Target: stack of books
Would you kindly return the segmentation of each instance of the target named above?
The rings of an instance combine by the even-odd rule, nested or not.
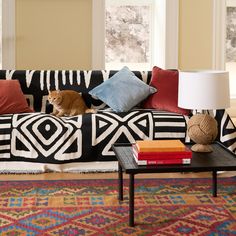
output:
[[[138,141],[137,141],[132,145],[133,155],[135,160],[138,165],[153,165],[174,164],[190,164],[191,162],[192,154],[191,150],[184,145],[180,140],[142,140]]]

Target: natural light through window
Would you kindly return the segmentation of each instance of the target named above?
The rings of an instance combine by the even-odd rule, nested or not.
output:
[[[226,70],[229,71],[230,81],[230,90],[231,98],[236,98],[236,0],[229,0],[231,1],[227,1],[226,21]]]
[[[125,65],[133,70],[137,70],[141,69],[146,70],[150,70],[152,58],[151,52],[153,35],[153,17],[154,1],[150,0],[134,0],[136,1],[128,0],[121,1],[113,0],[106,0],[105,23],[105,69],[119,69]]]
[[[119,70],[122,66],[126,65],[132,70],[151,70],[154,65],[164,68],[178,68],[178,21],[179,5],[178,1],[172,0],[93,0],[93,17],[92,21],[93,25],[92,50],[92,68],[95,69]]]

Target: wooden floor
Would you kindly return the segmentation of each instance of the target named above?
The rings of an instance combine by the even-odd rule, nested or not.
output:
[[[0,174],[0,180],[56,180],[77,179],[114,179],[118,178],[116,171],[115,173],[98,173],[82,174],[76,173],[78,174],[72,173],[53,173],[33,174]],[[172,173],[150,174],[140,174],[136,175],[136,178],[198,178],[211,177],[211,172],[207,172],[197,173],[191,172],[193,173]],[[218,175],[220,177],[227,177],[236,176],[236,171],[228,171],[226,172],[219,172]],[[124,178],[128,178],[128,176],[124,174]]]

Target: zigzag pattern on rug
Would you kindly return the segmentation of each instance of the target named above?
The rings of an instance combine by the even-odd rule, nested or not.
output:
[[[236,235],[236,213],[235,209],[236,201],[236,177],[232,178],[219,178],[218,185],[218,198],[212,197],[211,188],[211,178],[187,179],[137,179],[135,185],[135,222],[136,226],[132,228],[128,226],[128,181],[125,180],[125,199],[121,204],[117,199],[117,180],[108,179],[104,180],[79,180],[23,181],[1,181],[0,196],[0,235],[104,235],[161,235],[165,236],[176,235]]]

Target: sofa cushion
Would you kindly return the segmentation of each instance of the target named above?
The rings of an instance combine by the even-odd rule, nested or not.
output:
[[[132,108],[138,104],[150,95],[156,92],[155,88],[148,85],[135,76],[133,72],[129,70],[129,68],[125,66],[119,71],[110,78],[89,92],[91,95],[101,100],[109,106],[116,112],[124,112],[128,111]]]
[[[0,114],[7,114],[20,113],[24,113],[33,112],[33,111],[28,105],[25,97],[21,89],[20,84],[18,80],[0,80],[0,95],[1,93],[0,100]]]
[[[156,88],[157,88],[158,92],[154,94],[149,96],[143,103],[143,107],[146,108],[152,108],[169,111],[182,114],[184,115],[188,115],[189,114],[189,110],[180,108],[178,106],[178,78],[179,74],[178,70],[164,70],[160,68],[155,66],[152,71],[152,76],[151,80],[150,85]]]

